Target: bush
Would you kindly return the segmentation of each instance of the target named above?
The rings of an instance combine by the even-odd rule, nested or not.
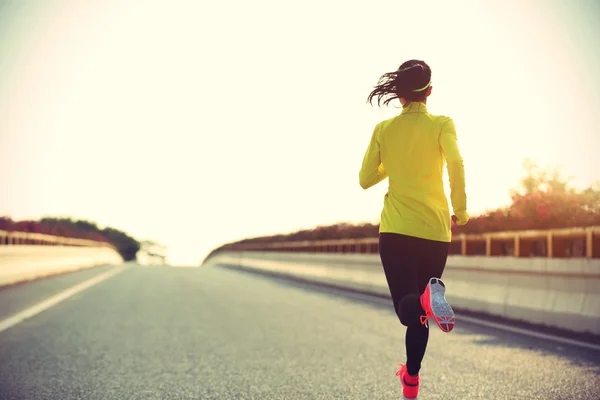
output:
[[[43,218],[39,221],[33,221],[29,220],[21,221],[14,221],[8,217],[0,217],[0,230],[22,232],[39,233],[57,236],[90,240],[112,244],[118,251],[125,261],[130,261],[135,260],[141,244],[136,240],[125,233],[119,230],[110,227],[101,229],[93,222],[82,220],[74,220],[66,218]]]

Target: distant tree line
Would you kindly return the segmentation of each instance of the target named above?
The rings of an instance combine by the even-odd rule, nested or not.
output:
[[[518,188],[511,191],[512,201],[509,206],[486,212],[472,217],[466,225],[452,227],[453,234],[483,233],[487,232],[595,226],[600,225],[600,185],[597,183],[584,190],[577,190],[569,187],[570,179],[563,178],[558,170],[542,169],[530,160],[526,160],[523,165],[526,173]],[[328,226],[319,226],[313,229],[296,231],[292,233],[250,238],[223,245],[212,251],[211,255],[234,244],[251,243],[265,243],[283,241],[327,240],[353,238],[372,238],[378,236],[379,223],[368,224],[355,224],[342,223]]]
[[[8,217],[0,217],[0,230],[23,232],[39,233],[63,237],[84,239],[113,244],[125,261],[131,261],[136,259],[136,255],[140,248],[140,243],[135,239],[124,232],[114,228],[108,227],[100,229],[95,222],[83,220],[75,220],[68,218],[43,218],[38,221],[31,220],[15,221]]]

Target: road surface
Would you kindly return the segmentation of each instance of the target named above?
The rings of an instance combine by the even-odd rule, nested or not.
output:
[[[387,301],[336,292],[219,267],[181,268],[128,266],[111,276],[0,332],[0,399],[261,399],[401,399],[401,386],[395,375],[397,361],[403,361],[403,329]],[[598,399],[600,392],[600,352],[459,322],[450,335],[432,328],[429,347],[423,365],[421,399],[484,399],[488,400],[537,399]],[[69,288],[110,271],[113,267],[102,267],[0,289],[0,322]]]

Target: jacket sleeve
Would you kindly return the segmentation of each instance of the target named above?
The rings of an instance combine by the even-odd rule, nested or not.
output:
[[[362,166],[359,172],[359,182],[361,187],[366,190],[387,178],[388,174],[381,162],[379,137],[380,129],[379,123],[375,128],[368,147],[363,159]]]
[[[449,177],[451,193],[451,202],[454,214],[457,218],[457,225],[465,225],[469,219],[469,215],[467,211],[467,202],[464,165],[457,140],[455,125],[452,119],[448,118],[442,126],[440,137],[440,145],[447,163],[447,168]]]

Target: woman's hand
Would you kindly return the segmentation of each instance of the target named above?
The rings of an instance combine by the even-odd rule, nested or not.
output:
[[[469,219],[468,214],[464,213],[466,214],[464,218],[464,220],[459,221],[459,219],[456,215],[452,215],[451,220],[452,218],[452,221],[455,226],[459,226],[466,225]]]

